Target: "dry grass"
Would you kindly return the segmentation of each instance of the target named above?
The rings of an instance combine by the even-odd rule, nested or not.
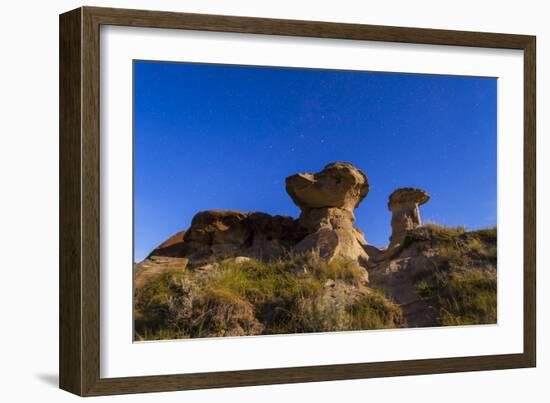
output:
[[[173,274],[168,273],[155,279],[137,291],[135,296],[136,318],[136,338],[143,340],[180,337],[206,337],[350,330],[397,327],[401,322],[401,309],[378,293],[368,293],[363,284],[365,271],[354,262],[346,260],[324,261],[313,253],[273,262],[261,262],[254,260],[239,264],[229,261],[220,262],[216,269],[207,276],[198,276],[192,272]],[[326,297],[325,282],[331,278],[342,286],[355,290],[365,290],[352,299],[336,303]],[[301,272],[296,273],[296,267],[305,267]]]
[[[429,229],[433,237],[437,239],[444,240],[448,240],[459,236],[465,234],[466,230],[464,226],[452,227],[439,225],[434,223],[429,223],[424,226]]]
[[[478,261],[485,262],[490,262],[496,265],[497,253],[496,227],[466,232],[463,227],[445,227],[432,224],[428,224],[427,227],[430,231],[433,238],[439,242],[439,253],[441,257],[445,259],[452,265],[459,267],[467,267],[475,265]]]
[[[460,272],[453,273],[441,281],[444,282],[438,287],[441,292],[438,296],[440,311],[439,321],[442,326],[455,325],[495,324],[497,320],[497,292],[496,271],[491,271],[476,269]]]
[[[356,262],[343,259],[327,262],[319,258],[318,254],[306,254],[272,262],[248,261],[240,264],[230,261],[219,262],[206,275],[190,270],[183,272],[168,272],[150,281],[135,292],[135,327],[136,339],[143,340],[315,332],[376,329],[399,327],[403,325],[402,309],[387,298],[381,292],[365,287],[365,271]],[[467,231],[462,227],[445,227],[429,223],[413,242],[428,242],[431,246],[436,245],[437,253],[432,259],[434,267],[415,280],[416,292],[438,310],[437,325],[496,323],[496,285],[497,233],[496,228]],[[326,286],[327,280],[334,280],[332,288]]]
[[[456,325],[491,324],[496,323],[497,315],[497,233],[496,228],[490,228],[466,232],[462,227],[449,228],[431,224],[427,226],[439,244],[438,264],[434,266],[433,271],[416,279],[415,287],[418,294],[437,307],[439,313],[437,321],[441,326]]]
[[[403,314],[401,308],[386,298],[384,294],[378,290],[372,290],[366,297],[357,301],[347,309],[350,317],[350,327],[361,329],[385,329],[398,327],[403,324]]]

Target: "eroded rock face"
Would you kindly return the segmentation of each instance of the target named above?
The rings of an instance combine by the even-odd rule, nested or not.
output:
[[[368,255],[365,251],[366,242],[361,231],[354,227],[354,210],[368,193],[369,187],[366,175],[349,163],[337,162],[328,165],[318,173],[308,173],[292,175],[286,179],[286,188],[293,201],[301,208],[301,216],[297,219],[285,216],[272,216],[268,214],[257,212],[248,213],[235,210],[208,210],[196,214],[189,229],[176,234],[163,243],[150,254],[149,259],[159,256],[188,259],[188,268],[202,267],[218,260],[239,256],[266,260],[288,256],[292,253],[318,252],[323,259],[330,260],[337,257],[351,258],[364,264],[368,259]]]
[[[286,180],[286,189],[294,202],[301,210],[299,221],[300,226],[305,229],[308,235],[294,247],[294,252],[299,253],[314,251],[319,253],[322,258],[329,260],[339,257],[351,258],[358,261],[362,264],[368,261],[369,257],[364,248],[366,242],[361,232],[354,227],[355,218],[353,212],[366,196],[369,190],[368,180],[365,174],[350,163],[338,162],[327,165],[320,173],[303,173],[290,176]]]
[[[409,327],[424,327],[434,323],[437,313],[417,292],[415,286],[415,278],[430,271],[433,265],[428,257],[421,254],[413,257],[402,258],[401,255],[392,259],[386,260],[375,266],[369,272],[370,286],[382,289],[391,297],[393,301],[401,306]]]
[[[278,257],[291,250],[296,243],[306,235],[295,219],[285,216],[272,216],[268,214],[256,212],[247,213],[235,210],[210,210],[197,213],[192,221],[191,227],[185,232],[179,233],[170,238],[158,247],[150,254],[149,259],[159,256],[168,256],[178,258],[184,257],[188,259],[190,268],[201,267],[217,260],[235,257],[249,257],[259,259],[270,259]]]
[[[208,210],[196,214],[189,229],[175,234],[156,248],[140,266],[147,267],[147,273],[156,273],[158,258],[172,258],[182,270],[204,268],[221,260],[238,257],[265,260],[285,258],[292,254],[315,252],[323,259],[330,260],[341,257],[356,260],[361,266],[366,267],[389,258],[400,249],[407,232],[421,225],[418,207],[429,199],[428,194],[420,189],[408,188],[398,189],[390,195],[388,207],[392,212],[392,234],[388,249],[379,249],[367,243],[362,232],[354,226],[354,211],[369,192],[369,183],[366,175],[350,163],[336,162],[327,165],[319,173],[299,173],[286,178],[286,190],[301,212],[299,219],[286,216],[273,216],[259,212],[245,212],[234,210]]]

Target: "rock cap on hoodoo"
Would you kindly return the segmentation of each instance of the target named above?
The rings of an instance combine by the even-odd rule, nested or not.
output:
[[[388,207],[391,211],[392,206],[400,204],[409,203],[414,203],[418,205],[422,205],[429,201],[430,195],[425,191],[421,189],[417,188],[398,188],[389,196]]]
[[[286,189],[295,204],[302,209],[333,208],[338,208],[347,210],[352,212],[366,196],[369,190],[369,185],[367,176],[352,164],[347,162],[334,162],[325,166],[323,170],[317,173],[299,173],[286,178]]]

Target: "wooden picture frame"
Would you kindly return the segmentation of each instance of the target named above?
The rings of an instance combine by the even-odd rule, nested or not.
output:
[[[536,42],[534,36],[320,22],[287,20],[87,7],[82,7],[60,15],[60,346],[60,388],[81,396],[101,395],[320,381],[532,367],[536,366],[536,300],[535,275],[536,205],[535,138]],[[101,25],[112,25],[327,38],[509,49],[518,49],[524,52],[524,272],[524,348],[522,354],[512,354],[300,367],[116,378],[100,378],[99,258],[100,232],[99,112],[100,30]]]

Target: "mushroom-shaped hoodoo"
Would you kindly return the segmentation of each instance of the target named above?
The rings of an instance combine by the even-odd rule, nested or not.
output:
[[[392,219],[391,223],[392,229],[392,234],[390,240],[392,243],[399,240],[404,235],[406,231],[419,227],[422,223],[419,211],[419,206],[426,203],[430,198],[429,194],[424,190],[416,188],[399,188],[392,193],[389,197],[388,207],[392,214]]]
[[[326,165],[323,170],[315,174],[309,173],[301,173],[290,176],[286,179],[286,189],[294,202],[302,211],[306,210],[322,208],[337,208],[352,212],[366,196],[369,190],[369,184],[366,175],[350,163],[344,162],[337,162]]]
[[[363,246],[366,242],[362,234],[354,228],[354,210],[366,196],[369,190],[369,183],[366,175],[352,164],[345,162],[335,162],[327,165],[319,173],[299,173],[286,178],[286,189],[293,201],[301,210],[299,224],[309,234],[293,248],[295,253],[302,253],[316,250],[323,259],[330,260],[337,257],[351,258],[362,262],[369,260]]]

